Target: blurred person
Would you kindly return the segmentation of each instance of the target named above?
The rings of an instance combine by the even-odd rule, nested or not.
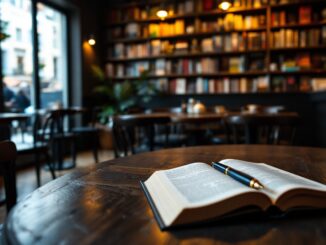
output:
[[[13,107],[15,102],[16,96],[14,92],[8,87],[6,83],[3,83],[3,93],[5,106],[6,110],[11,110]]]
[[[31,105],[30,100],[23,89],[21,88],[20,88],[17,93],[16,95],[14,104],[16,109],[19,111],[23,111],[28,107]]]

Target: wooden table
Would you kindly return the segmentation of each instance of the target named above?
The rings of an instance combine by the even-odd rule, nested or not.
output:
[[[253,145],[222,145],[171,149],[145,153],[104,162],[89,168],[76,171],[55,180],[36,190],[13,209],[4,225],[4,235],[11,244],[179,244],[228,244],[232,243],[251,244],[326,244],[326,212],[313,215],[304,214],[294,217],[265,220],[253,220],[249,221],[239,220],[192,228],[187,228],[171,231],[161,232],[155,220],[144,195],[140,188],[139,181],[147,179],[155,170],[170,168],[197,161],[209,162],[227,158],[233,158],[259,162],[265,162],[283,169],[326,184],[326,150],[317,148]]]
[[[30,116],[30,115],[22,113],[0,113],[0,141],[2,140],[6,140],[10,139],[11,135],[11,129],[10,131],[11,123],[14,121],[26,121]]]

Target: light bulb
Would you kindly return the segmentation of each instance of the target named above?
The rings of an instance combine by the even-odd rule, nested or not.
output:
[[[227,1],[224,1],[219,4],[219,8],[225,11],[229,9],[231,7],[231,3]]]
[[[168,16],[168,12],[165,10],[161,10],[157,11],[156,15],[161,19],[163,20]]]
[[[89,45],[93,46],[94,44],[95,46],[96,42],[94,38],[90,38],[88,41]]]

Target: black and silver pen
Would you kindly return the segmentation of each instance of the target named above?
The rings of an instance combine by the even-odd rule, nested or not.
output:
[[[240,171],[234,169],[221,163],[217,162],[212,162],[212,167],[221,172],[244,184],[252,188],[257,189],[261,189],[265,187],[258,181],[258,180],[251,176]]]

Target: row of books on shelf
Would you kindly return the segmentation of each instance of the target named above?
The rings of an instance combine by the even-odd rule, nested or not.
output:
[[[158,85],[163,92],[167,92],[171,94],[205,94],[228,93],[240,93],[259,92],[263,92],[268,90],[268,81],[266,77],[259,77],[251,79],[246,78],[234,79],[227,78],[221,79],[214,79],[198,78],[194,80],[187,81],[187,80],[183,78],[179,78],[168,81],[164,81],[168,84],[165,84],[162,80]]]
[[[141,24],[133,22],[128,23],[125,27],[120,27],[110,28],[109,33],[109,38],[134,38],[163,37],[176,35],[189,34],[199,33],[231,31],[254,30],[258,28],[266,28],[266,20],[265,15],[254,15],[256,16],[248,15],[247,16],[232,14],[227,14],[223,17],[217,18],[217,20],[211,21],[203,21],[199,19],[196,19],[192,21],[186,21],[183,19],[178,19],[172,22],[161,22],[157,23]]]
[[[266,16],[264,15],[245,15],[235,14],[229,13],[222,17],[217,18],[217,20],[209,21],[202,21],[198,19],[195,20],[195,30],[199,32],[227,31],[240,30],[248,30],[260,28],[265,28],[266,26]]]
[[[326,20],[326,8],[317,9],[317,5],[315,9],[311,6],[302,6],[293,9],[277,11],[271,13],[271,26],[275,27],[279,26],[299,24],[307,24],[315,22],[318,22]]]
[[[207,58],[195,59],[173,59],[175,60],[157,59],[154,61],[140,61],[123,64],[117,64],[113,66],[110,62],[107,65],[110,76],[121,77],[129,76],[130,77],[138,77],[144,70],[150,71],[150,74],[161,76],[171,74],[181,74],[185,75],[198,74],[214,74],[220,72],[224,72],[237,73],[247,71],[263,71],[265,68],[265,64],[264,57],[256,57],[247,61],[243,55],[238,57]]]
[[[319,53],[315,54],[305,53],[301,53],[293,55],[278,55],[276,58],[275,62],[272,62],[271,69],[272,70],[276,69],[281,71],[290,72],[309,70],[326,70],[326,53],[322,54]]]
[[[209,38],[204,38],[200,40],[196,39],[189,41],[169,41],[153,40],[149,42],[137,44],[129,44],[117,43],[113,46],[113,50],[109,52],[109,57],[121,59],[125,58],[146,57],[152,55],[156,56],[170,54],[186,54],[202,52],[230,52],[258,50],[266,48],[266,33],[250,33],[246,34],[232,33],[227,35],[216,35]]]
[[[204,38],[200,40],[196,39],[189,41],[169,41],[153,40],[149,42],[137,44],[130,44],[116,43],[113,47],[113,52],[108,56],[115,58],[127,58],[144,57],[152,55],[156,56],[164,54],[184,54],[200,52],[226,52],[258,50],[266,48],[266,33],[248,33],[247,34],[233,33],[226,35],[215,35],[208,38]]]
[[[228,78],[214,79],[200,78],[188,80],[184,78],[178,78],[170,80],[166,79],[150,80],[157,89],[162,92],[172,94],[207,94],[230,93],[246,93],[269,92],[301,92],[324,91],[326,90],[326,78],[319,78],[303,77],[299,79],[292,76],[283,76],[275,77],[271,79],[266,76],[259,76],[254,78]]]
[[[150,7],[139,6],[135,6],[126,8],[116,9],[112,9],[108,16],[108,23],[114,23],[128,21],[132,21],[152,19],[157,19],[156,12],[163,7],[160,5],[154,5]],[[173,2],[175,3],[167,2],[163,8],[168,12],[168,18],[176,15],[183,15],[211,11],[218,10],[217,1],[213,0],[181,0]],[[233,7],[238,8],[250,8],[255,7],[257,8],[267,4],[267,0],[233,0]]]
[[[279,31],[275,31],[271,33],[271,43],[273,48],[281,48],[312,47],[316,47],[320,45],[326,45],[326,26],[325,26],[321,28],[314,28],[306,30],[302,30],[282,29]]]

